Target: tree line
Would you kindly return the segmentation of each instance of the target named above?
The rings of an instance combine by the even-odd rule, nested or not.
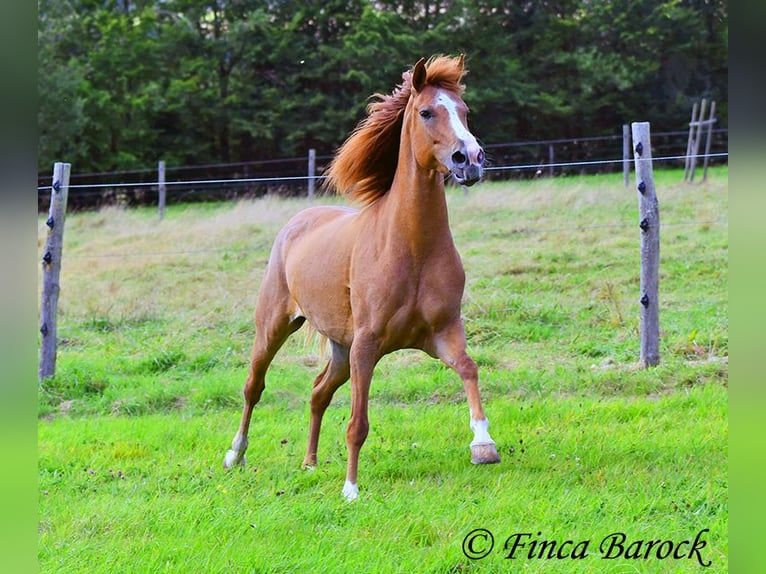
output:
[[[563,0],[557,1],[445,0],[38,0],[38,169],[47,174],[54,160],[71,162],[76,173],[147,168],[163,158],[169,165],[194,165],[251,161],[304,155],[312,147],[320,154],[332,154],[360,119],[371,93],[390,91],[401,79],[401,73],[423,55],[465,53],[470,74],[466,78],[471,129],[486,143],[616,134],[624,122],[650,120],[654,131],[687,128],[693,102],[703,97],[716,100],[719,126],[727,126],[728,74],[728,1],[713,0]]]

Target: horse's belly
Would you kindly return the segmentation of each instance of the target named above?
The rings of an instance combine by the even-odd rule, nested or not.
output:
[[[320,332],[332,340],[342,344],[350,345],[353,332],[348,290],[344,284],[326,276],[316,277],[309,275],[300,275],[301,279],[294,282],[291,287],[291,292],[299,310],[299,314],[307,318],[310,324]]]

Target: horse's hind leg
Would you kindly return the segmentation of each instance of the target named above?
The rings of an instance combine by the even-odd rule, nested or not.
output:
[[[332,341],[332,357],[321,373],[315,378],[311,400],[311,412],[307,453],[303,463],[304,467],[312,468],[316,466],[318,443],[322,420],[325,411],[330,403],[335,391],[347,381],[350,375],[349,358],[349,349]]]
[[[303,317],[291,317],[285,310],[287,306],[275,304],[266,297],[260,296],[256,309],[256,334],[251,356],[251,362],[247,379],[243,390],[244,404],[241,421],[238,430],[224,459],[224,468],[230,468],[239,464],[245,464],[245,452],[248,446],[248,434],[251,417],[254,406],[258,403],[265,387],[265,378],[266,372],[276,353],[281,347],[289,336],[299,328],[305,320]]]

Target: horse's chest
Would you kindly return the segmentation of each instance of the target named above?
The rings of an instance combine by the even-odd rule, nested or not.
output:
[[[371,321],[372,331],[378,333],[383,342],[383,348],[389,350],[400,348],[425,348],[426,342],[445,325],[450,324],[460,318],[460,307],[463,289],[463,279],[461,274],[445,272],[438,274],[415,277],[410,276],[410,280],[395,284],[389,283],[386,290],[380,292],[379,310],[387,309],[377,316],[377,320]],[[364,324],[371,315],[364,315],[364,318],[354,315]]]
[[[458,260],[446,259],[448,260],[420,266],[411,266],[403,265],[388,277],[382,279],[381,297],[387,298],[396,315],[412,324],[422,323],[427,325],[439,321],[442,316],[458,314],[463,293],[465,277],[462,266]]]

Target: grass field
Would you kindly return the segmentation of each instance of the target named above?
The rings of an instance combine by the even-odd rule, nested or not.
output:
[[[287,343],[271,369],[264,398],[254,413],[247,468],[225,473],[220,464],[238,423],[244,378],[253,333],[251,316],[255,295],[274,235],[287,218],[310,202],[269,198],[247,202],[170,206],[162,223],[153,209],[111,209],[67,216],[62,276],[57,377],[44,381],[39,390],[39,564],[42,572],[549,572],[726,572],[728,568],[728,171],[716,167],[705,184],[685,185],[677,170],[656,173],[662,225],[660,293],[661,365],[648,370],[638,368],[638,237],[636,193],[614,175],[479,184],[468,193],[448,190],[452,228],[468,274],[464,311],[470,351],[479,364],[483,398],[502,463],[480,468],[470,465],[467,407],[458,377],[438,363],[417,352],[398,352],[379,364],[371,390],[371,432],[360,458],[360,500],[348,505],[340,496],[345,470],[345,430],[349,405],[349,386],[340,389],[326,415],[316,471],[300,470],[307,435],[309,385],[323,364],[317,348],[299,333]],[[494,546],[482,560],[464,555],[464,538],[480,527],[494,534]],[[624,553],[615,559],[602,557],[612,533],[625,533]],[[557,542],[563,557],[539,558],[544,540]],[[467,550],[488,551],[490,538],[480,532]],[[526,543],[508,558],[515,539]],[[41,249],[46,226],[38,220]],[[706,546],[691,553],[694,539]]]

